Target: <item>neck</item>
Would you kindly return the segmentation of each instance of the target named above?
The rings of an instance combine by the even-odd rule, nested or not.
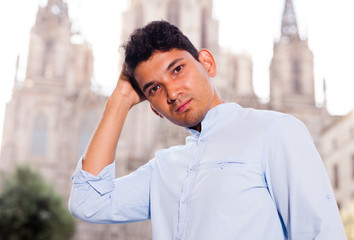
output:
[[[190,128],[195,130],[199,132],[201,132],[201,121],[200,123],[192,127],[190,127]]]
[[[209,111],[216,106],[220,104],[226,103],[225,102],[217,91],[214,89],[213,99],[209,109],[208,111]],[[202,128],[201,122],[198,123],[198,124],[192,127],[190,127],[190,128],[195,130],[199,132],[201,132],[201,128]]]
[[[214,87],[214,92],[212,102],[210,107],[209,110],[220,104],[226,103],[225,102],[216,89]]]

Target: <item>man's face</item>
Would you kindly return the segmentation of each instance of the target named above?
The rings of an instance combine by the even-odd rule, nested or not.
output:
[[[182,50],[175,49],[165,52],[156,51],[148,60],[139,64],[135,70],[134,75],[140,87],[147,99],[150,103],[155,113],[160,114],[175,124],[181,126],[200,129],[200,123],[209,109],[221,103],[221,100],[215,91],[210,78],[216,75],[216,67],[215,62],[211,54],[206,50],[201,50],[199,54],[199,63],[189,52]]]

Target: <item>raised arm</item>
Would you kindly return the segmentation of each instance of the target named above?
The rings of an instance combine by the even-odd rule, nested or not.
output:
[[[113,162],[115,156],[116,148],[123,125],[129,111],[131,107],[146,99],[137,93],[132,86],[128,78],[124,73],[125,66],[123,66],[122,71],[119,77],[116,87],[106,103],[105,109],[101,120],[85,152],[83,163],[83,169],[91,174],[96,175],[106,166]]]
[[[123,125],[129,110],[133,106],[144,100],[144,98],[139,96],[130,83],[127,77],[121,72],[116,88],[108,99],[102,119],[89,144],[83,159],[80,159],[75,172],[72,178],[73,184],[69,202],[69,209],[74,216],[89,222],[100,223],[118,223],[140,221],[145,220],[149,218],[150,209],[149,205],[150,179],[152,171],[152,166],[150,162],[142,166],[137,170],[126,176],[115,179],[115,165],[114,160],[116,148]]]

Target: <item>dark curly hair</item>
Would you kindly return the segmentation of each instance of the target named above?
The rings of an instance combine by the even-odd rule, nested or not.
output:
[[[162,21],[154,21],[141,28],[136,29],[131,35],[128,42],[122,46],[125,50],[125,73],[129,78],[135,90],[140,94],[142,93],[134,77],[134,71],[139,64],[149,59],[155,51],[160,51],[165,52],[174,49],[187,50],[198,62],[198,51],[186,36],[175,26],[166,21],[160,20]]]

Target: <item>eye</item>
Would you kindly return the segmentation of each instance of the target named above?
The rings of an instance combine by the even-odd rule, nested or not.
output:
[[[154,94],[160,89],[160,85],[155,85],[149,89],[149,95],[153,95]]]
[[[176,74],[180,72],[183,68],[183,67],[184,66],[180,65],[174,69],[173,73]]]

